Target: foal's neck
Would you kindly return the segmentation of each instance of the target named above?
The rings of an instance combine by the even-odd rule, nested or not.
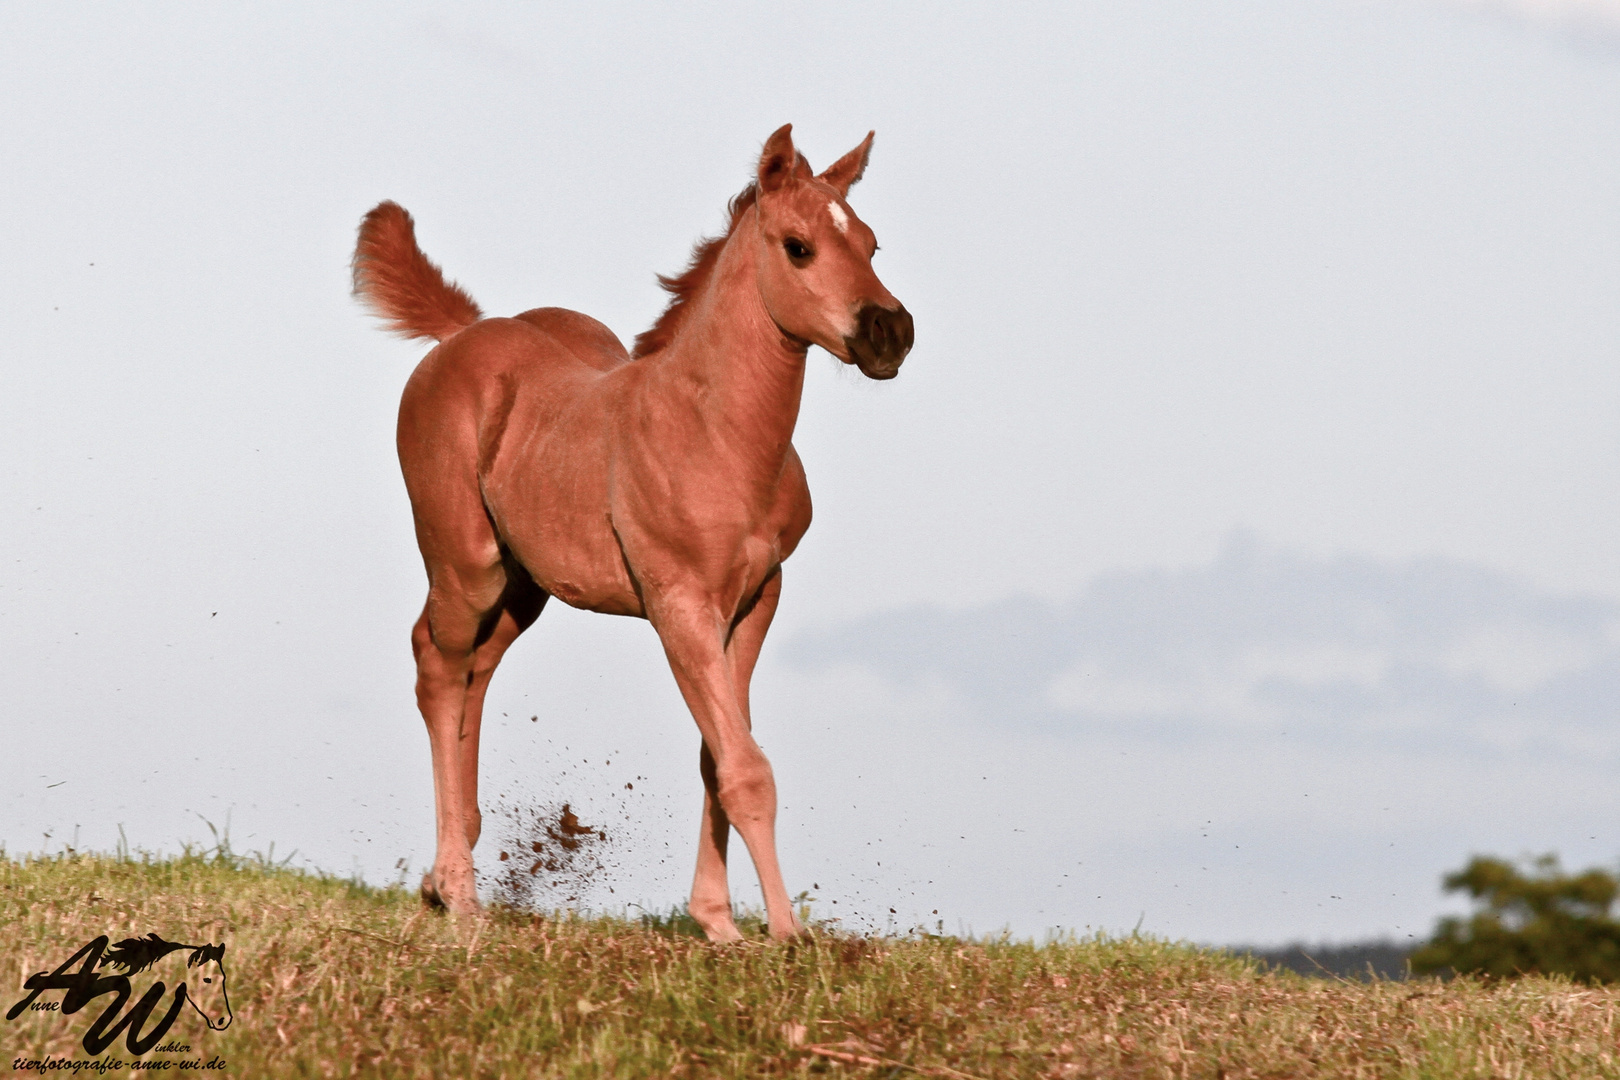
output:
[[[734,442],[773,480],[786,458],[800,406],[808,345],[787,336],[771,317],[759,293],[752,249],[745,237],[734,235],[721,253],[710,278],[692,301],[695,309],[668,347],[664,363],[695,391],[694,401],[710,430],[729,443]]]

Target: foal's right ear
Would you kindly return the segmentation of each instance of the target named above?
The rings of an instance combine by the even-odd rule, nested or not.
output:
[[[791,138],[791,124],[785,124],[770,136],[765,143],[759,163],[757,175],[759,188],[764,193],[774,192],[783,187],[795,174],[799,159]]]

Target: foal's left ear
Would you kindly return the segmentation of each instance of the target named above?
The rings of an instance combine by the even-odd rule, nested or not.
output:
[[[847,196],[849,188],[861,179],[868,162],[876,131],[870,131],[865,139],[854,149],[841,158],[821,174],[820,179],[836,189],[841,196]]]

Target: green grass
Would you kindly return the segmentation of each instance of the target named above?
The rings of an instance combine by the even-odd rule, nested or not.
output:
[[[458,921],[427,911],[404,889],[378,889],[225,856],[159,859],[82,855],[0,860],[0,950],[8,1009],[30,973],[55,967],[96,934],[224,941],[235,1022],[225,1032],[209,1032],[188,1009],[170,1034],[239,1077],[752,1077],[781,1075],[1190,1078],[1303,1077],[1617,1077],[1615,1008],[1620,992],[1540,978],[1503,981],[1338,982],[1263,971],[1242,958],[1144,937],[1071,939],[1043,944],[941,937],[863,938],[822,931],[797,944],[708,945],[678,916],[638,921],[497,911]],[[78,1039],[109,997],[73,1016],[30,1012],[0,1026],[4,1058],[86,1058]]]

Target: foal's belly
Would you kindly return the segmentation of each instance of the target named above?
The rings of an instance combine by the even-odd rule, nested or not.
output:
[[[525,392],[513,405],[506,435],[482,479],[483,494],[501,540],[540,587],[570,606],[604,613],[643,616],[644,608],[608,516],[608,478],[610,471],[602,414],[601,373],[570,363],[536,364],[525,374]]]
[[[595,521],[592,515],[557,508],[540,527],[503,529],[503,541],[539,586],[558,599],[574,607],[609,614],[644,617],[645,609],[605,514]]]
[[[540,557],[541,571],[531,573],[546,591],[573,607],[606,614],[645,617],[644,605],[622,563],[615,567],[574,565],[563,560]]]

